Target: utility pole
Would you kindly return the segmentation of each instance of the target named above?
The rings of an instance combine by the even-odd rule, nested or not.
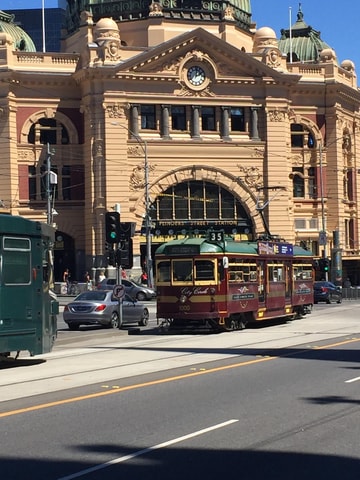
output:
[[[50,151],[50,146],[48,142],[47,147],[46,173],[46,187],[47,209],[47,224],[52,225],[53,221],[53,214],[52,197],[53,199],[52,190],[52,185],[57,184],[57,174],[51,171],[51,157],[55,153]]]

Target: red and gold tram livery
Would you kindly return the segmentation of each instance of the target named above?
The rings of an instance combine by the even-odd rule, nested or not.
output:
[[[249,322],[285,317],[291,319],[310,313],[313,305],[313,260],[311,252],[288,243],[274,241],[238,242],[224,236],[222,232],[210,232],[206,238],[188,237],[171,241],[159,247],[156,254],[157,315],[158,321],[179,327],[201,327],[230,330],[241,329]]]

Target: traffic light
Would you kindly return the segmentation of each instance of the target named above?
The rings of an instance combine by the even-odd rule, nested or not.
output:
[[[106,242],[110,244],[110,245],[114,244],[119,243],[120,239],[120,216],[119,212],[106,212],[105,217]]]
[[[120,266],[125,269],[131,269],[133,266],[133,242],[132,238],[128,238],[128,239],[121,241],[121,248],[116,251],[116,264]]]
[[[128,239],[134,236],[135,232],[135,228],[136,224],[135,222],[120,222],[120,226],[119,227],[120,231],[120,235],[121,239]]]
[[[320,260],[319,258],[319,267],[320,271],[325,272],[329,272],[330,268],[330,263],[329,259],[325,258],[321,258]]]

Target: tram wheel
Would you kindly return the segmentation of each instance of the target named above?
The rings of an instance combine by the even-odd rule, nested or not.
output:
[[[226,318],[225,325],[226,331],[233,331],[237,329],[237,323],[235,319],[233,318],[228,318],[227,320]]]

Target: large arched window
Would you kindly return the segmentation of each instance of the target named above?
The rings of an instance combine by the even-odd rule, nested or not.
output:
[[[190,180],[170,187],[159,196],[156,201],[157,218],[160,220],[195,220],[214,220],[234,220],[249,219],[240,201],[230,192],[222,187],[209,182]]]
[[[28,143],[35,144],[44,144],[58,145],[62,144],[65,145],[69,143],[69,135],[67,129],[58,121],[54,118],[46,118],[44,117],[39,119],[36,123],[32,125],[29,131],[28,136]]]

